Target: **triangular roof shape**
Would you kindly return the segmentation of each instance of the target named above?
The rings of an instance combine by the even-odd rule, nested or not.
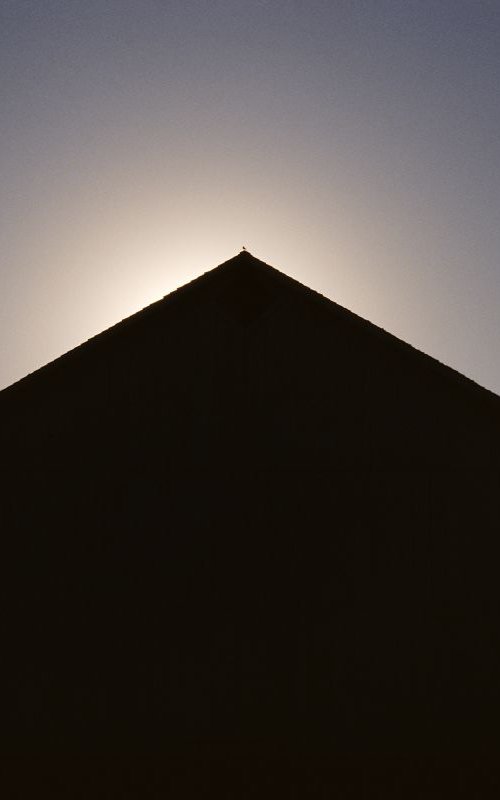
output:
[[[153,315],[165,314],[176,304],[188,302],[203,302],[202,293],[220,288],[222,293],[219,297],[225,304],[227,314],[229,305],[233,305],[235,316],[245,317],[249,320],[274,302],[279,302],[280,295],[286,293],[298,296],[304,301],[313,304],[324,312],[335,316],[364,334],[382,340],[397,348],[411,358],[423,359],[428,368],[439,372],[448,379],[479,390],[492,397],[500,400],[494,393],[480,386],[476,382],[360,316],[287,275],[276,268],[257,258],[244,248],[240,253],[175,290],[162,298],[103,331],[3,390],[8,391],[27,380],[44,376],[54,369],[97,347],[102,343],[125,333]],[[225,295],[222,287],[228,287]]]
[[[61,755],[111,754],[160,753],[158,796],[199,797],[249,797],[366,795],[366,786],[384,786],[404,798],[425,782],[437,763],[442,776],[438,796],[455,795],[464,753],[496,753],[498,718],[498,499],[500,488],[500,398],[259,260],[245,251],[0,393],[0,451],[2,455],[2,669],[3,687],[0,739],[3,754],[53,754],[57,779],[62,782]],[[109,766],[110,796],[126,796],[120,775]],[[25,769],[29,787],[15,793],[30,797],[38,792],[37,772]],[[69,766],[65,796],[74,796],[80,767]],[[477,792],[477,771],[468,793]],[[249,775],[256,791],[247,793]]]

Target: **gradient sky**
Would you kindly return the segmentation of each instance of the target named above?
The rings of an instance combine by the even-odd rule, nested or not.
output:
[[[0,0],[0,387],[5,386],[246,247],[257,256],[500,394],[500,0]]]

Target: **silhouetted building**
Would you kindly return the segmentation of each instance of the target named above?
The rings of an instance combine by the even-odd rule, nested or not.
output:
[[[15,785],[66,797],[276,798],[444,796],[458,785],[494,787],[500,705],[499,588],[500,399],[464,377],[244,252],[0,393],[1,502],[1,751]]]

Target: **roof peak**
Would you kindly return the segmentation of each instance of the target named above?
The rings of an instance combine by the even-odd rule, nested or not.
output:
[[[256,264],[259,263],[266,263],[262,262],[255,256],[244,246],[240,251],[226,261],[218,266],[222,266],[225,264],[235,264],[248,263],[252,262]]]
[[[96,346],[106,339],[115,335],[182,298],[187,297],[204,286],[210,285],[217,277],[229,272],[237,280],[262,276],[270,277],[272,281],[317,304],[350,324],[354,324],[374,336],[390,341],[408,355],[412,353],[425,360],[450,377],[458,378],[463,384],[489,395],[498,402],[499,398],[492,392],[481,387],[455,370],[439,362],[431,356],[425,354],[374,324],[343,307],[255,256],[244,247],[241,251],[226,261],[212,268],[153,303],[87,340],[76,347],[7,387],[1,390],[1,394],[9,393],[27,380],[37,379],[40,374],[44,375],[53,368],[75,357],[83,350],[87,350]]]

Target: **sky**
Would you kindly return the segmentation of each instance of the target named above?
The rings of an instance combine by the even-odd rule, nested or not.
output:
[[[500,394],[500,0],[0,0],[0,389],[239,252],[242,248]]]

